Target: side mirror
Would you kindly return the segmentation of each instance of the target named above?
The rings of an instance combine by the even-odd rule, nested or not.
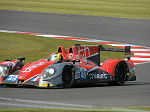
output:
[[[25,60],[25,57],[18,57],[18,61],[19,59],[22,63],[22,60]]]

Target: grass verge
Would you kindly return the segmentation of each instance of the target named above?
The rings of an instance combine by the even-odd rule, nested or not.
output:
[[[145,110],[150,111],[150,107],[129,107],[129,109],[138,109],[140,111],[141,110]]]
[[[112,108],[114,107],[110,108],[109,107],[107,108],[98,108],[91,110],[86,110],[88,109],[84,110],[82,110],[78,109],[80,110],[76,109],[78,110],[74,109],[0,109],[0,112],[137,112],[135,111],[141,112],[139,111],[144,112],[148,112],[150,109],[150,107],[135,107],[121,108]]]
[[[57,13],[70,14],[85,15],[100,16],[119,17],[129,18],[133,18],[150,19],[150,0],[0,0],[0,9],[5,10],[10,10],[25,11],[40,12]]]
[[[59,46],[63,46],[67,49],[66,50],[71,46],[74,46],[74,44],[89,45],[99,45],[96,43],[86,42],[82,42],[76,41],[59,39],[51,38],[47,38],[34,36],[28,35],[19,34],[9,33],[0,33],[0,46],[1,44],[0,51],[0,62],[6,59],[16,60],[18,56],[19,57],[26,57],[26,61],[24,62],[28,62],[35,61],[41,59],[48,58],[50,54],[57,51],[57,47]],[[102,62],[107,59],[124,59],[125,57],[124,53],[118,52],[101,52],[101,62]],[[102,46],[111,48],[113,46],[104,45]]]
[[[81,110],[69,110],[69,109],[1,109],[0,112],[110,112],[110,111],[81,111]],[[112,110],[111,112],[113,112]],[[114,112],[115,112],[115,111]]]

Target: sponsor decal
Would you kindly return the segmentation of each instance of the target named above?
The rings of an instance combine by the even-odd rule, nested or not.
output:
[[[135,74],[135,72],[133,72],[129,74],[129,77],[133,77]]]
[[[5,81],[17,81],[17,79],[18,75],[9,75],[6,79]]]
[[[30,79],[30,81],[39,81],[39,75],[36,76]]]
[[[135,74],[135,69],[132,69],[129,74],[129,78],[132,78]]]
[[[84,57],[86,58],[86,57],[90,56],[90,49],[87,47],[79,47],[78,49],[78,53]]]
[[[104,80],[108,79],[108,74],[104,73],[105,72],[101,73],[97,73],[96,72],[92,73],[89,73],[89,78],[92,79],[106,79]]]
[[[22,73],[31,72],[33,69],[38,67],[39,66],[44,64],[46,62],[40,62],[40,63],[32,65],[26,68],[24,69],[26,70],[21,71]]]
[[[135,81],[136,80],[135,71],[129,73],[128,81]]]
[[[82,68],[80,68],[79,71],[80,76],[80,80],[85,80],[87,77],[87,70]]]

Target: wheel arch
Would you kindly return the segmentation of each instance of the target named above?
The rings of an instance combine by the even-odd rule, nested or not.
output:
[[[113,76],[115,76],[115,71],[117,64],[121,62],[125,63],[125,64],[127,68],[127,72],[129,72],[129,68],[127,62],[125,60],[111,59],[110,60],[106,60],[101,66],[101,69],[107,72]]]

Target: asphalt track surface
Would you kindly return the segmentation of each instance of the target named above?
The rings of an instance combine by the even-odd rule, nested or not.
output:
[[[95,106],[102,107],[115,107],[138,106],[150,106],[150,63],[136,65],[136,69],[137,81],[133,82],[128,82],[123,86],[110,86],[101,84],[99,85],[91,85],[66,89],[49,89],[27,88],[16,88],[0,87],[0,108],[28,108],[32,107],[36,108],[39,107],[43,108],[56,107],[91,107]],[[150,47],[150,20],[127,19],[119,18],[100,17],[92,16],[68,15],[60,14],[38,13],[27,12],[9,11],[0,11],[0,30],[13,30],[26,32],[43,33],[47,34],[49,33],[53,34],[70,36],[92,38],[92,39],[107,40],[117,42],[135,44]]]

